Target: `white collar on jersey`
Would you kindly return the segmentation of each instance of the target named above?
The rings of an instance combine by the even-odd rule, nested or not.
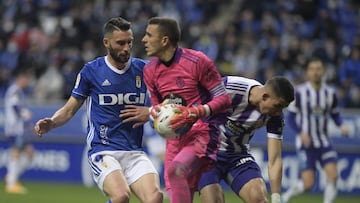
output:
[[[112,65],[111,64],[108,60],[108,56],[105,56],[105,62],[110,69],[119,74],[123,74],[130,68],[131,60],[131,56],[129,59],[125,67],[121,70],[118,69]]]

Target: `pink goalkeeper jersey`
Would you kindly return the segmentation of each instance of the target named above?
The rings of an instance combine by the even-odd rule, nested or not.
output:
[[[186,106],[190,106],[208,103],[209,104],[213,114],[223,110],[227,107],[223,106],[224,105],[228,105],[231,101],[227,98],[222,100],[223,104],[219,107],[216,103],[220,101],[209,102],[211,98],[226,94],[224,86],[221,77],[214,64],[208,57],[201,52],[184,48],[177,48],[176,53],[174,57],[174,61],[168,67],[164,64],[156,57],[151,60],[144,68],[144,80],[150,92],[152,106],[161,103],[164,99],[169,98],[172,103],[180,104]]]
[[[175,55],[171,63],[168,67],[156,57],[146,64],[144,68],[144,81],[150,93],[151,101],[152,105],[156,105],[168,98],[173,103],[189,107],[195,105],[208,104],[211,110],[212,115],[225,111],[230,104],[230,98],[226,93],[222,79],[213,62],[206,55],[201,52],[184,48],[177,48]],[[166,187],[168,188],[167,168],[170,163],[183,148],[190,147],[195,152],[197,157],[208,157],[214,160],[219,144],[219,134],[217,125],[210,123],[214,119],[208,118],[206,119],[198,120],[187,134],[177,139],[173,139],[167,140],[165,167],[165,179]],[[190,181],[191,187],[196,187],[198,176],[195,175]]]

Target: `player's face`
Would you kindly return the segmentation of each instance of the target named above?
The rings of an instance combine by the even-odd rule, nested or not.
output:
[[[261,103],[260,101],[259,109],[261,113],[266,115],[273,116],[281,115],[284,108],[286,108],[288,105],[282,98],[276,97],[272,95],[264,95],[262,101]]]
[[[307,71],[307,77],[310,82],[315,83],[320,83],[322,80],[323,74],[324,76],[324,70],[325,72],[323,65],[321,61],[313,61],[308,64]]]
[[[19,79],[20,83],[23,88],[27,88],[29,86],[30,82],[30,78],[25,75],[23,75],[19,77]]]
[[[159,33],[158,25],[153,24],[149,24],[146,29],[146,32],[142,40],[145,46],[145,50],[148,56],[159,56],[159,55],[163,49],[163,38],[160,32]]]
[[[129,31],[114,31],[111,36],[112,37],[105,37],[104,40],[104,44],[108,51],[108,53],[113,60],[117,63],[121,63],[121,64],[125,63],[129,60],[130,56],[131,49],[133,44],[133,34],[131,30],[127,30]]]

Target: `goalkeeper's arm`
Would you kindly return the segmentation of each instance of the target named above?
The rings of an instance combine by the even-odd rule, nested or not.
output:
[[[175,109],[176,112],[180,113],[180,115],[175,117],[174,118],[170,123],[172,128],[175,129],[179,128],[179,127],[188,125],[189,126],[193,124],[197,119],[205,117],[216,114],[225,110],[230,104],[230,100],[229,96],[225,93],[219,95],[215,97],[209,102],[207,104],[190,107],[180,106]]]

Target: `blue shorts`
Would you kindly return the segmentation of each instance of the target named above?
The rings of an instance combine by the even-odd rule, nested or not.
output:
[[[204,173],[202,175],[200,179],[198,187],[199,191],[206,186],[212,184],[219,184],[221,180],[224,180],[231,188],[238,195],[243,186],[248,182],[253,179],[258,178],[262,178],[262,176],[260,168],[251,155],[247,154],[248,155],[243,155],[231,156],[226,159],[222,159],[217,161],[215,167]]]
[[[6,136],[7,140],[6,140],[9,146],[20,149],[24,149],[25,146],[30,143],[28,139],[27,140],[25,136]]]
[[[299,166],[301,171],[312,169],[310,170],[316,170],[316,162],[319,162],[322,168],[323,167],[328,163],[333,162],[337,162],[337,152],[333,149],[332,145],[328,147],[318,148],[301,148],[297,153],[298,158],[299,162]]]

